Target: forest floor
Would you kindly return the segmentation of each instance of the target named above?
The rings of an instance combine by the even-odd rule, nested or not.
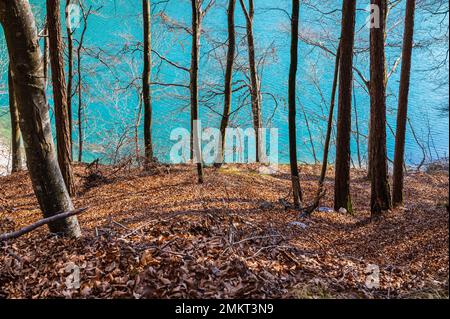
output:
[[[77,208],[88,207],[87,211],[79,217],[85,235],[79,240],[57,238],[50,235],[45,227],[0,247],[0,297],[19,298],[281,298],[448,298],[449,258],[449,215],[447,210],[449,181],[448,172],[410,173],[405,180],[406,205],[387,214],[380,220],[371,222],[369,209],[370,185],[363,171],[353,169],[351,185],[355,215],[330,212],[316,212],[309,218],[298,219],[298,213],[286,207],[290,188],[288,166],[275,175],[260,175],[254,166],[234,166],[206,170],[205,184],[197,186],[194,168],[187,166],[163,167],[151,174],[138,171],[101,167],[97,170],[78,165],[75,169],[79,194],[73,199]],[[38,220],[41,216],[27,173],[21,173],[0,178],[0,233],[12,231]],[[306,202],[313,200],[320,169],[314,166],[301,166],[302,185]],[[330,177],[326,182],[327,193],[321,206],[331,207],[333,197],[333,181]],[[370,280],[379,277],[379,286]],[[80,286],[73,279],[79,276]],[[334,176],[331,168],[328,176]]]

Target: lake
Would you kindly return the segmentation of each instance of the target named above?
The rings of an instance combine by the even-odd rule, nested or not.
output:
[[[135,124],[139,109],[140,74],[142,69],[140,44],[142,37],[141,18],[141,1],[84,1],[86,7],[92,5],[96,12],[89,17],[82,63],[83,69],[86,150],[84,161],[90,161],[98,157],[109,163],[116,157],[134,152],[133,137]],[[425,149],[427,160],[448,156],[449,142],[449,127],[448,114],[441,109],[448,108],[448,86],[441,83],[448,83],[448,60],[440,69],[430,70],[448,49],[448,40],[432,44],[426,42],[429,29],[440,34],[448,27],[448,18],[444,23],[444,28],[440,31],[441,17],[431,19],[419,9],[416,20],[416,42],[427,44],[414,50],[409,113],[414,132],[408,127],[406,147],[406,162],[411,165],[420,164]],[[279,158],[281,163],[288,163],[287,86],[289,67],[290,23],[284,10],[290,11],[290,0],[277,1],[277,10],[271,0],[257,0],[254,26],[263,100],[263,114],[265,126],[279,129]],[[334,57],[320,48],[301,42],[298,81],[298,157],[301,162],[314,162],[313,152],[318,159],[322,158],[323,140],[333,77]],[[200,94],[203,101],[200,105],[200,113],[203,127],[219,127],[224,96],[214,94],[222,90],[226,49],[226,1],[219,2],[205,17],[200,66]],[[188,69],[190,61],[190,36],[183,28],[190,25],[191,11],[189,0],[174,0],[153,9],[153,48],[162,56]],[[154,150],[161,161],[168,161],[170,150],[175,142],[170,140],[172,130],[180,127],[189,128],[189,90],[182,86],[177,87],[152,85]],[[317,41],[335,51],[340,31],[340,12],[324,16],[305,4],[301,9],[300,31],[304,37]],[[364,165],[367,145],[366,140],[369,116],[369,97],[359,77],[355,73],[353,130],[360,133],[352,136],[352,157],[354,164],[358,166],[358,155]],[[369,30],[365,26],[368,1],[358,1],[358,9],[355,66],[369,79],[368,46]],[[401,51],[402,28],[403,3],[393,10],[389,19],[389,26],[399,25],[388,35],[387,57],[389,70],[395,65]],[[153,81],[189,85],[188,73],[161,60],[157,54],[153,54]],[[388,80],[388,157],[393,160],[394,137],[400,68]],[[246,78],[243,69],[247,62],[245,35],[245,22],[238,0],[236,16],[238,46],[234,81],[236,89]],[[240,110],[232,115],[231,126],[244,128],[251,127],[251,114],[248,93],[240,89],[233,95],[233,110]],[[32,1],[36,15],[42,17],[42,1]],[[7,95],[2,84],[0,104],[3,109],[7,107]],[[74,37],[79,38],[81,30],[77,29]],[[4,51],[4,40],[2,36],[0,48]],[[77,109],[77,99],[75,95],[73,108]],[[6,82],[6,74],[2,75],[2,83]],[[123,145],[116,155],[117,145]],[[335,158],[333,146],[331,158]],[[51,105],[51,90],[48,97]],[[78,135],[74,132],[75,142]]]

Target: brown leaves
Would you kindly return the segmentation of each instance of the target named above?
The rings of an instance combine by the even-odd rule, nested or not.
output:
[[[279,202],[289,188],[288,174],[259,177],[249,167],[243,166],[233,170],[209,171],[204,186],[193,184],[192,170],[188,168],[174,168],[172,174],[145,176],[138,172],[116,177],[112,184],[94,186],[76,199],[76,206],[89,206],[90,210],[80,218],[86,236],[79,240],[53,238],[43,229],[0,248],[0,297],[21,298],[211,298],[343,297],[388,298],[411,296],[412,291],[428,296],[448,286],[448,211],[437,205],[448,183],[448,177],[436,175],[417,175],[407,181],[408,207],[391,213],[379,223],[366,223],[369,186],[362,173],[354,170],[354,204],[358,213],[355,217],[332,213],[315,213],[312,218],[302,220],[305,228],[288,226],[296,219],[297,213],[285,209]],[[8,187],[0,191],[0,231],[12,231],[40,217],[28,180],[22,174],[15,178],[7,177]],[[305,197],[313,198],[318,169],[303,168]],[[368,264],[377,264],[380,269],[380,287],[372,290],[366,286]],[[332,204],[328,194],[323,200],[324,207]],[[78,176],[85,173],[78,167]]]

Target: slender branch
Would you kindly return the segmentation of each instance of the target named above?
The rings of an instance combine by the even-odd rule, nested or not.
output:
[[[58,214],[41,220],[31,225],[25,227],[17,231],[0,235],[0,242],[5,241],[12,239],[16,239],[42,226],[59,220],[68,218],[85,212],[88,208],[82,208],[76,210]]]

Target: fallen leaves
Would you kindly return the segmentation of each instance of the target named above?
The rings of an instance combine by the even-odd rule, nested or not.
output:
[[[173,168],[170,174],[158,174],[150,176],[132,171],[109,180],[107,184],[97,183],[75,199],[76,205],[91,207],[80,219],[85,235],[80,241],[52,237],[43,229],[0,247],[0,297],[15,298],[295,298],[397,298],[417,296],[448,296],[442,292],[448,289],[448,211],[439,202],[445,200],[449,176],[417,174],[406,177],[408,209],[394,211],[378,223],[367,223],[368,182],[362,178],[363,172],[354,171],[353,189],[357,216],[319,211],[310,218],[297,221],[297,213],[286,209],[279,199],[284,197],[289,186],[289,178],[285,173],[259,178],[252,167],[242,166],[222,171],[209,170],[204,186],[193,184],[195,177],[189,167]],[[0,232],[12,231],[41,217],[26,174],[0,178]],[[305,197],[313,198],[318,169],[308,167],[303,170]],[[369,289],[366,284],[369,264],[378,265],[380,281],[378,289]],[[77,167],[80,185],[85,174],[84,167]],[[328,194],[321,205],[330,206],[332,200]],[[332,183],[326,182],[325,187],[332,188]]]

